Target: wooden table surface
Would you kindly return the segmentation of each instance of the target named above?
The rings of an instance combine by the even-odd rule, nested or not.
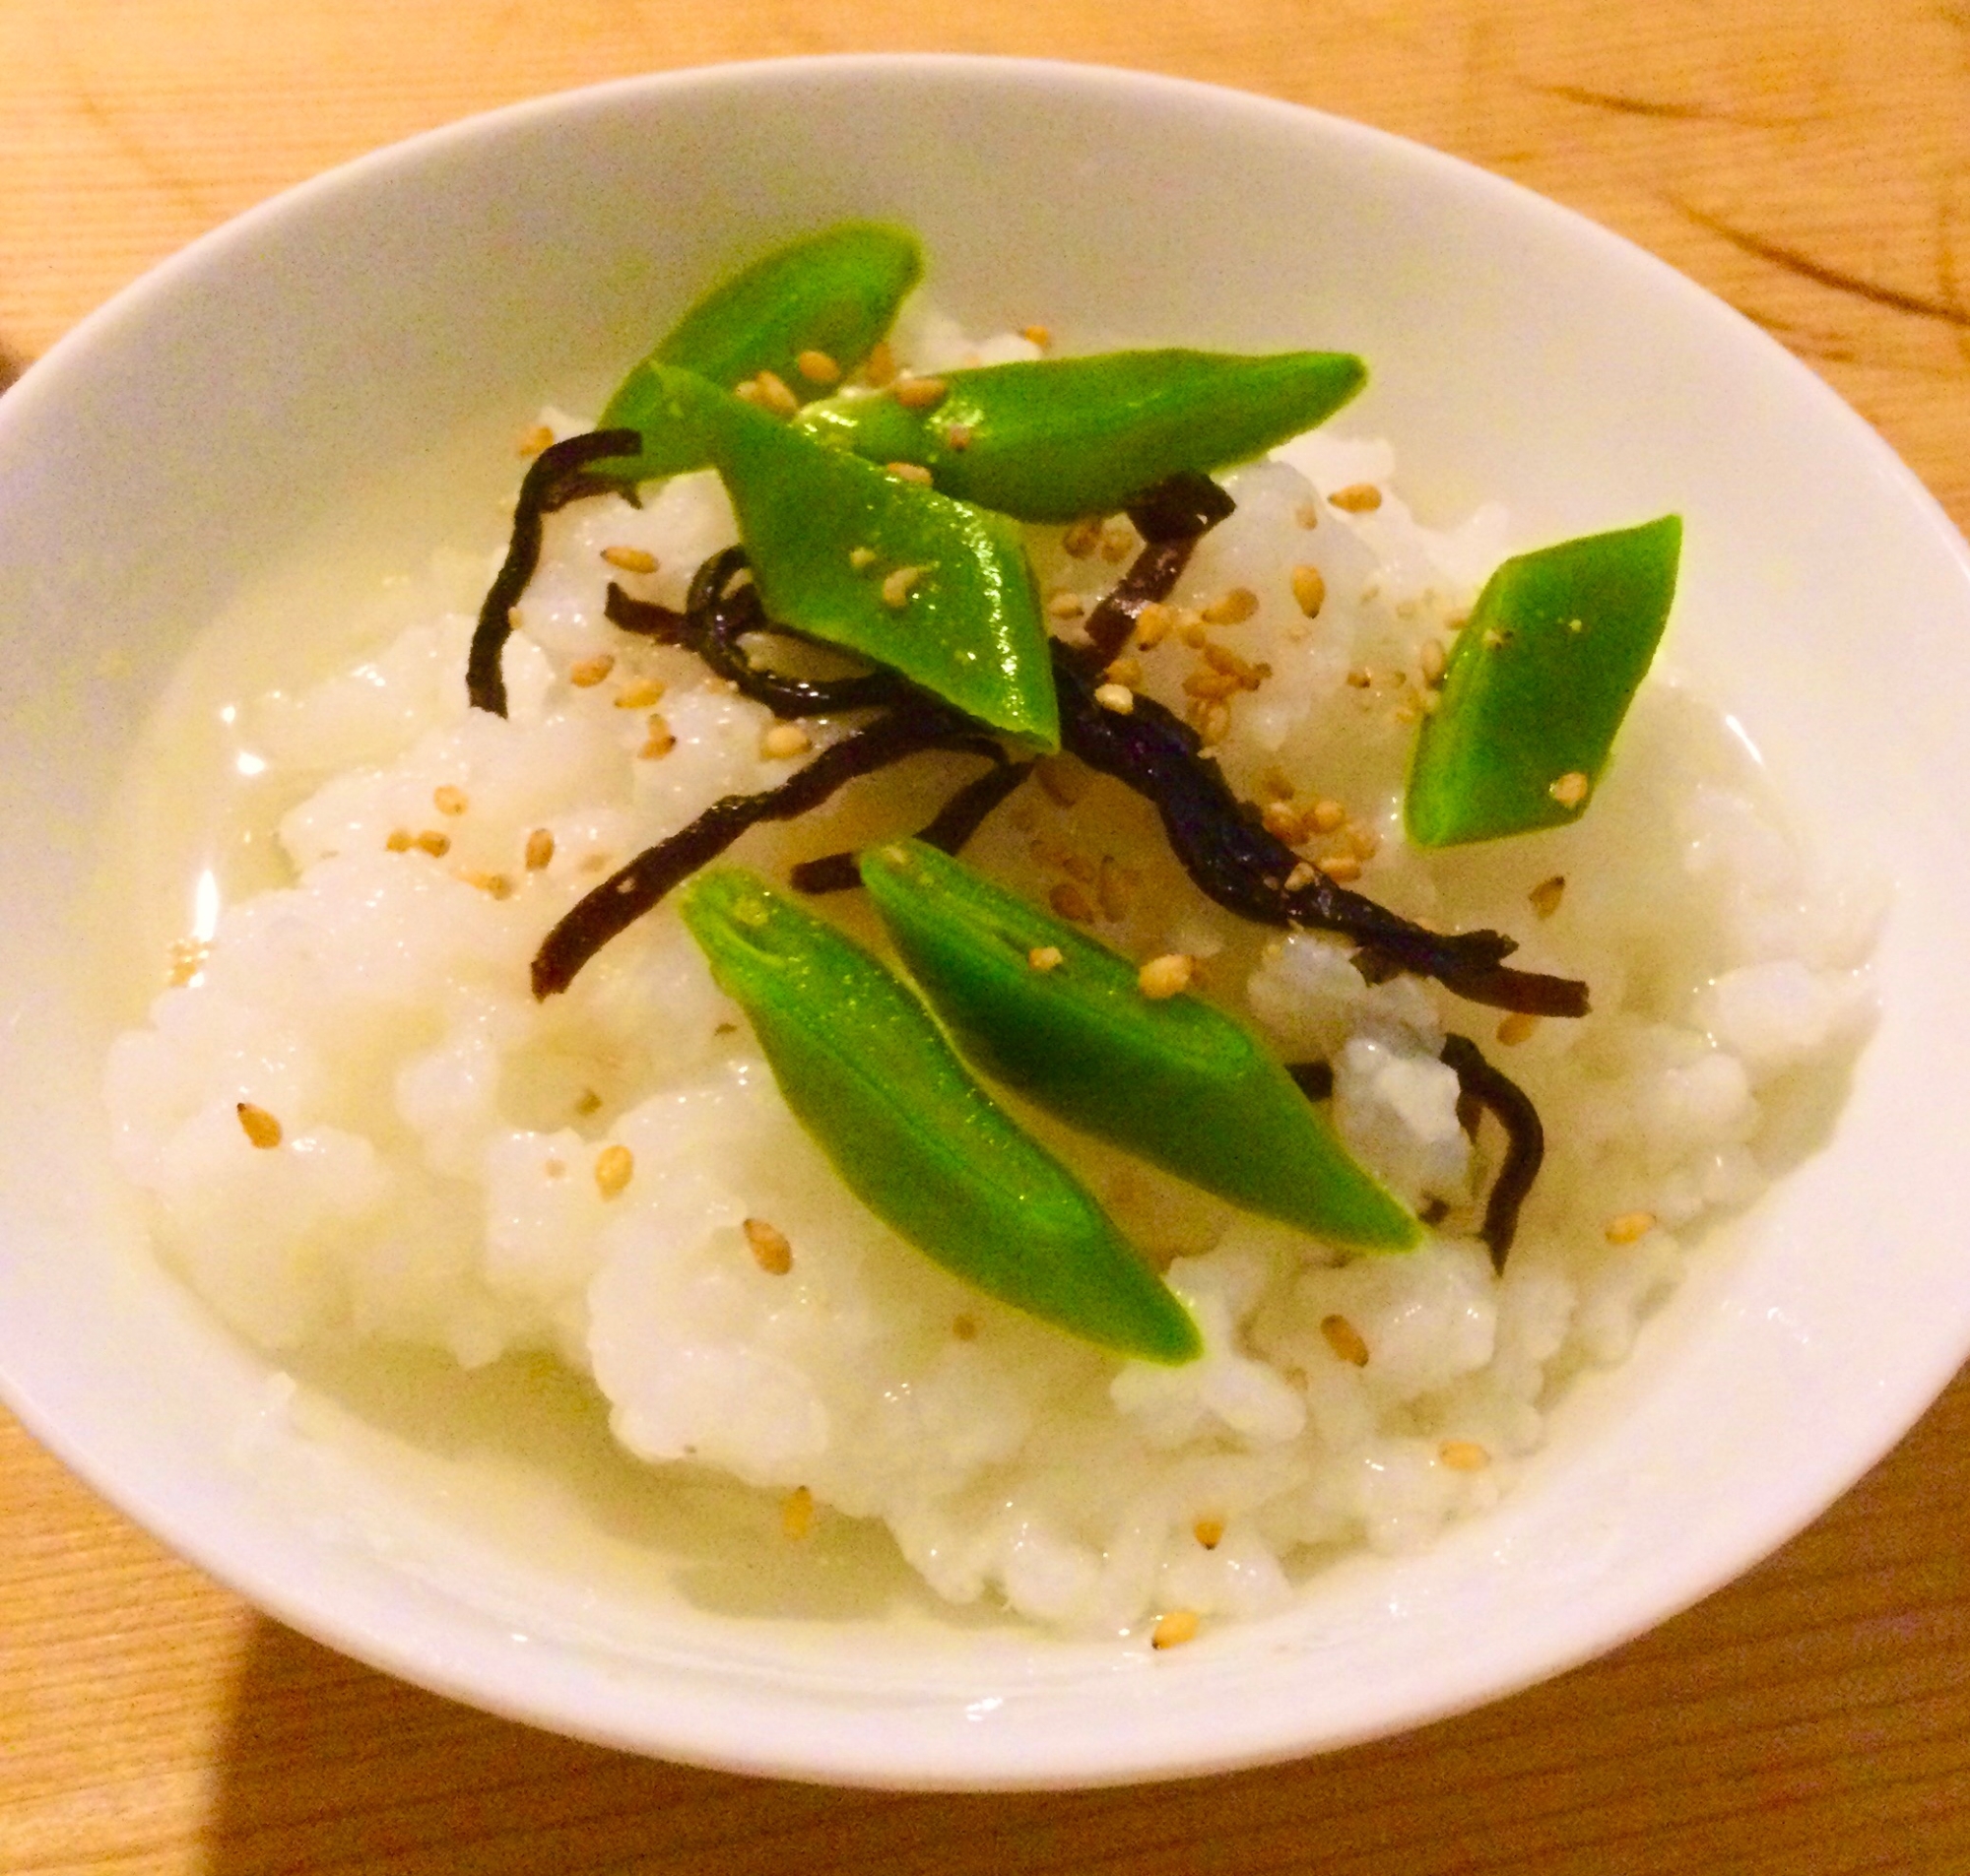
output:
[[[886,1796],[738,1779],[564,1743],[410,1689],[297,1638],[169,1556],[76,1483],[0,1413],[0,1869],[9,1872],[1468,1872],[1960,1876],[1970,1865],[1970,1379],[1964,1376],[1870,1479],[1751,1577],[1600,1663],[1465,1718],[1321,1760],[1189,1784],[1029,1798]],[[126,282],[205,229],[334,162],[486,106],[615,75],[737,58],[864,49],[1005,51],[1157,69],[1265,92],[1369,121],[1452,152],[1579,208],[1665,257],[1774,332],[1876,424],[1964,526],[1970,517],[1970,4],[1941,0],[1200,0],[1177,6],[914,0],[0,0],[0,349],[25,362]]]

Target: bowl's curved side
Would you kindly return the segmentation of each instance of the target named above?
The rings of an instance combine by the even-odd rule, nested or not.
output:
[[[1180,81],[1038,63],[899,57],[793,62],[630,81],[495,113],[352,164],[213,233],[78,328],[0,402],[0,558],[22,571],[5,593],[8,749],[19,810],[0,831],[0,857],[40,916],[0,930],[0,1074],[15,1093],[0,1149],[0,1388],[30,1426],[97,1487],[194,1560],[298,1628],[429,1687],[590,1739],[734,1769],[888,1785],[1056,1786],[1204,1772],[1339,1745],[1473,1705],[1591,1655],[1695,1599],[1792,1534],[1894,1442],[1970,1347],[1965,1199],[1952,1169],[1970,994],[1942,964],[1970,925],[1954,698],[1970,691],[1970,554],[1935,505],[1860,420],[1762,334],[1638,250],[1509,184],[1362,127]],[[910,220],[925,233],[935,296],[982,329],[1045,318],[1069,345],[1162,335],[1204,345],[1340,345],[1369,356],[1377,378],[1350,420],[1393,437],[1426,507],[1502,491],[1530,537],[1679,508],[1690,528],[1677,654],[1741,710],[1808,824],[1879,855],[1899,893],[1880,953],[1885,1011],[1830,1148],[1793,1173],[1731,1255],[1700,1265],[1627,1368],[1585,1387],[1515,1500],[1417,1558],[1355,1561],[1324,1577],[1301,1609],[1164,1657],[920,1621],[773,1624],[626,1599],[490,1543],[395,1483],[292,1432],[266,1393],[269,1365],[230,1342],[135,1249],[136,1227],[105,1181],[96,1082],[105,1020],[79,969],[92,837],[150,703],[190,637],[251,574],[392,466],[428,460],[431,438],[598,393],[709,274],[774,237],[852,212]]]

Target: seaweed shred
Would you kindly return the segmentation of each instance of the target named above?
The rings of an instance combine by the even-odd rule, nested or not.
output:
[[[1084,624],[1090,658],[1104,666],[1120,654],[1146,606],[1165,600],[1184,570],[1199,540],[1236,508],[1228,492],[1207,475],[1184,470],[1150,486],[1123,510],[1146,543],[1124,575],[1096,606]]]
[[[768,633],[796,639],[800,635],[766,617],[755,585],[738,583],[748,566],[745,549],[735,546],[709,557],[694,573],[684,614],[630,597],[612,581],[605,604],[605,615],[620,627],[662,642],[682,645],[696,654],[713,672],[783,719],[829,714],[900,702],[911,689],[896,674],[881,670],[830,680],[808,680],[753,664],[741,640],[750,633]]]
[[[1489,1111],[1502,1123],[1507,1138],[1506,1152],[1488,1197],[1478,1235],[1486,1245],[1495,1270],[1501,1273],[1517,1231],[1520,1211],[1542,1166],[1544,1153],[1544,1131],[1535,1106],[1522,1089],[1488,1062],[1471,1039],[1453,1034],[1446,1036],[1439,1057],[1457,1075],[1460,1087],[1459,1121],[1476,1137],[1476,1108]]]
[[[915,837],[952,856],[958,854],[993,810],[1024,782],[1034,767],[1033,761],[1012,762],[997,744],[982,743],[967,746],[967,752],[992,753],[995,765],[954,792],[931,821],[919,829]],[[842,851],[796,864],[790,871],[789,881],[797,890],[812,895],[854,889],[862,884],[855,851]]]
[[[532,989],[537,1001],[565,990],[582,967],[614,938],[654,907],[678,884],[728,849],[752,826],[768,819],[791,819],[821,804],[847,782],[933,747],[983,753],[986,745],[1003,761],[1003,751],[966,719],[927,699],[912,699],[828,746],[780,785],[767,791],[720,798],[683,829],[642,852],[582,898],[549,931],[532,963]]]
[[[511,630],[511,614],[537,569],[543,540],[545,516],[576,499],[619,488],[610,480],[587,473],[589,463],[640,448],[640,437],[631,429],[587,432],[547,446],[529,465],[516,503],[507,553],[485,598],[471,644],[466,671],[467,693],[471,706],[503,717],[508,708],[502,669],[503,648]]]

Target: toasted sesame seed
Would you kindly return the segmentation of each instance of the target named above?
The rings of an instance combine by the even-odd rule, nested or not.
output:
[[[973,438],[973,430],[969,425],[952,424],[946,429],[945,436],[946,445],[954,452],[962,452],[968,448]]]
[[[875,550],[866,546],[858,546],[850,550],[848,557],[851,568],[857,571],[863,571],[876,562],[878,555]]]
[[[613,655],[605,653],[575,661],[569,668],[568,675],[570,682],[577,687],[593,687],[603,682],[614,669],[615,661]]]
[[[1318,527],[1320,516],[1320,507],[1318,501],[1308,498],[1297,503],[1294,510],[1294,518],[1298,526],[1305,530],[1312,530]]]
[[[1103,526],[1099,550],[1102,558],[1111,563],[1118,563],[1129,555],[1137,539],[1136,532],[1128,522],[1119,519],[1107,521]]]
[[[274,1149],[282,1143],[283,1132],[280,1122],[270,1112],[252,1102],[240,1101],[235,1104],[235,1112],[240,1126],[251,1145],[260,1149]]]
[[[1373,673],[1366,668],[1356,667],[1350,669],[1346,676],[1346,681],[1348,686],[1358,689],[1367,689],[1373,683]]]
[[[449,852],[451,843],[448,835],[436,829],[419,831],[415,838],[415,844],[418,849],[434,858],[442,858]]]
[[[1320,1332],[1332,1352],[1337,1358],[1356,1367],[1365,1367],[1370,1359],[1370,1351],[1361,1334],[1346,1318],[1337,1313],[1324,1318],[1320,1325]]]
[[[1656,1214],[1648,1210],[1637,1210],[1620,1214],[1609,1221],[1605,1228],[1605,1237],[1609,1243],[1619,1246],[1635,1243],[1655,1229],[1658,1222]]]
[[[1414,697],[1407,695],[1390,714],[1393,722],[1399,725],[1412,725],[1422,713],[1420,705]]]
[[[1550,918],[1560,906],[1566,883],[1565,875],[1553,875],[1533,887],[1528,897],[1535,911],[1541,919]]]
[[[1020,328],[1020,335],[1037,348],[1044,350],[1052,344],[1052,333],[1046,325],[1036,323]]]
[[[1071,881],[1062,881],[1055,884],[1049,892],[1049,905],[1056,915],[1076,923],[1088,924],[1093,922],[1094,909],[1086,894],[1081,886]]]
[[[924,465],[898,460],[887,463],[886,467],[890,474],[913,485],[927,486],[933,484],[932,472]]]
[[[893,395],[897,403],[908,409],[925,410],[933,408],[947,396],[949,387],[944,379],[936,377],[905,377],[896,384]]]
[[[1195,961],[1191,956],[1181,953],[1170,953],[1153,958],[1142,966],[1138,975],[1139,990],[1144,997],[1151,1001],[1165,1001],[1178,995],[1187,989],[1194,975]]]
[[[1422,679],[1425,683],[1434,686],[1442,680],[1446,670],[1447,660],[1443,645],[1439,640],[1432,638],[1424,641],[1419,651],[1418,664]]]
[[[455,786],[447,784],[437,787],[433,792],[433,803],[439,812],[449,816],[460,816],[468,810],[468,799],[463,791]]]
[[[633,1175],[634,1167],[633,1156],[629,1148],[620,1143],[611,1143],[600,1150],[594,1163],[594,1179],[599,1192],[604,1199],[613,1199],[625,1190]]]
[[[760,406],[778,416],[791,417],[799,411],[799,401],[783,379],[769,369],[761,369],[754,380]]]
[[[1538,1031],[1539,1019],[1537,1015],[1523,1011],[1513,1011],[1502,1017],[1497,1026],[1496,1037],[1499,1043],[1506,1046],[1517,1046],[1529,1040]]]
[[[1136,643],[1142,649],[1151,649],[1167,635],[1175,620],[1174,610],[1161,602],[1150,602],[1143,607],[1137,616],[1135,632]]]
[[[1185,676],[1182,686],[1185,694],[1202,699],[1218,699],[1230,696],[1242,688],[1240,681],[1234,675],[1214,670],[1202,664]]]
[[[1342,831],[1349,849],[1358,858],[1364,861],[1374,858],[1381,846],[1381,837],[1378,831],[1371,826],[1358,822],[1347,822]]]
[[[1208,641],[1206,630],[1201,617],[1193,614],[1179,616],[1176,630],[1180,642],[1192,649],[1202,649]]]
[[[1192,1527],[1193,1536],[1199,1545],[1207,1550],[1214,1550],[1222,1539],[1225,1527],[1222,1518],[1207,1516],[1196,1519]]]
[[[1294,600],[1301,613],[1309,619],[1318,616],[1327,597],[1327,585],[1321,570],[1312,564],[1302,563],[1293,567],[1290,577],[1290,585]]]
[[[1063,850],[1059,863],[1071,877],[1085,885],[1094,885],[1098,875],[1097,863],[1081,854],[1068,850]]]
[[[840,366],[833,356],[822,351],[811,348],[803,351],[796,356],[795,363],[798,373],[813,383],[825,385],[837,382],[842,375]]]
[[[1231,727],[1231,714],[1228,704],[1219,700],[1204,700],[1201,706],[1201,719],[1198,727],[1203,744],[1208,747],[1222,742]]]
[[[1189,1609],[1175,1609],[1166,1612],[1159,1617],[1153,1627],[1150,1639],[1152,1648],[1159,1650],[1181,1646],[1194,1640],[1199,1631],[1200,1619],[1196,1611]]]
[[[1346,809],[1340,802],[1329,799],[1323,799],[1316,802],[1310,811],[1308,817],[1314,830],[1321,833],[1330,833],[1341,827],[1347,818]]]
[[[762,755],[770,759],[791,759],[808,751],[812,745],[812,740],[808,732],[797,723],[776,723],[767,729],[761,737],[760,747]]]
[[[1287,801],[1275,800],[1265,804],[1261,810],[1261,821],[1267,831],[1287,845],[1296,845],[1306,835],[1302,813]]]
[[[878,341],[870,350],[860,369],[860,375],[871,387],[882,388],[890,383],[896,375],[896,365],[892,349],[886,341]]]
[[[510,881],[504,874],[470,869],[461,869],[454,874],[460,881],[485,892],[494,900],[503,900],[510,896],[512,890]]]
[[[518,440],[517,453],[524,458],[536,457],[556,441],[554,431],[547,425],[537,424],[524,431]]]
[[[555,838],[551,830],[543,827],[534,829],[529,834],[524,849],[524,863],[527,871],[544,871],[552,862],[555,852]]]
[[[663,682],[653,678],[641,677],[633,679],[623,687],[614,697],[616,708],[627,710],[647,709],[664,695],[665,689]]]
[[[781,1528],[786,1539],[797,1542],[807,1538],[812,1528],[815,1516],[815,1500],[810,1488],[804,1485],[795,1488],[786,1495],[781,1504]]]
[[[574,1103],[574,1111],[577,1116],[586,1117],[600,1111],[603,1105],[602,1096],[593,1088],[583,1090]]]
[[[761,1270],[770,1275],[785,1275],[791,1270],[793,1263],[792,1246],[786,1236],[776,1227],[761,1218],[749,1217],[744,1221],[743,1229],[754,1258]]]
[[[666,719],[660,714],[652,712],[647,721],[646,739],[638,753],[639,759],[657,759],[671,752],[676,747],[677,740]]]
[[[884,578],[881,588],[881,597],[885,605],[892,609],[901,609],[908,603],[909,595],[926,570],[922,566],[906,565],[894,568]]]
[[[605,562],[629,573],[648,575],[659,571],[659,561],[655,555],[642,549],[626,546],[612,546],[601,550],[601,557]]]
[[[1481,1444],[1466,1440],[1447,1440],[1440,1445],[1438,1453],[1439,1459],[1447,1468],[1467,1472],[1477,1472],[1485,1468],[1491,1463],[1491,1455]]]
[[[1103,683],[1093,690],[1093,699],[1100,708],[1116,714],[1130,714],[1134,709],[1135,694],[1127,685],[1116,683]]]
[[[966,1314],[959,1314],[952,1320],[952,1333],[955,1339],[965,1342],[975,1340],[978,1334],[978,1326],[974,1318]]]
[[[1027,963],[1032,970],[1044,974],[1060,967],[1064,960],[1064,955],[1059,947],[1050,945],[1032,947],[1027,954]]]
[[[1112,857],[1104,855],[1100,863],[1097,880],[1097,898],[1103,917],[1110,922],[1119,922],[1128,918],[1133,908],[1137,882],[1135,873]]]
[[[1318,869],[1308,862],[1302,861],[1294,866],[1283,881],[1284,889],[1289,892],[1297,892],[1312,884],[1318,875]]]
[[[1578,807],[1586,800],[1590,785],[1587,777],[1583,772],[1575,770],[1562,775],[1551,784],[1547,792],[1553,801],[1563,807],[1569,809]]]
[[[1320,859],[1315,863],[1321,872],[1337,883],[1350,883],[1360,878],[1362,868],[1361,861],[1351,853],[1339,853]]]
[[[1084,601],[1081,595],[1070,591],[1058,591],[1051,595],[1046,602],[1046,610],[1049,615],[1057,619],[1070,620],[1082,617],[1086,610]]]
[[[1050,756],[1039,761],[1035,768],[1035,778],[1048,797],[1061,807],[1074,807],[1085,796],[1089,780],[1088,772],[1072,758],[1061,756]]]
[[[386,838],[385,845],[388,851],[398,853],[409,852],[414,844],[414,837],[410,830],[403,828],[393,830]]]
[[[1230,589],[1202,609],[1202,615],[1207,622],[1214,624],[1231,624],[1243,622],[1253,616],[1259,609],[1258,596],[1250,589],[1242,586]]]
[[[1383,498],[1381,490],[1371,483],[1356,483],[1330,493],[1328,499],[1331,505],[1346,512],[1356,513],[1372,512],[1381,506]]]
[[[1071,557],[1084,558],[1096,551],[1100,544],[1102,524],[1098,518],[1084,518],[1069,525],[1062,536],[1062,548]]]

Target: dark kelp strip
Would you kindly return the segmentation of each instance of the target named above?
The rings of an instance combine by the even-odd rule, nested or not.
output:
[[[1543,1163],[1545,1142],[1543,1126],[1533,1102],[1515,1083],[1488,1063],[1472,1040],[1455,1034],[1446,1036],[1439,1058],[1456,1072],[1460,1086],[1459,1118],[1475,1135],[1475,1118],[1466,1120],[1468,1103],[1491,1112],[1504,1127],[1507,1142],[1505,1155],[1487,1200],[1478,1235],[1487,1246],[1495,1269],[1501,1272],[1516,1233],[1520,1211]]]
[[[1236,507],[1227,492],[1208,476],[1186,470],[1146,490],[1124,510],[1147,544],[1125,574],[1094,609],[1085,623],[1089,661],[1104,665],[1120,654],[1146,606],[1165,600],[1184,570],[1199,540]]]
[[[511,614],[538,567],[546,515],[577,498],[614,489],[614,484],[585,473],[588,464],[640,447],[633,430],[601,430],[568,438],[545,448],[527,469],[516,503],[507,553],[484,601],[465,669],[470,705],[503,717],[508,707],[501,664],[504,645],[511,629]]]
[[[950,855],[958,855],[992,811],[1022,784],[1034,767],[1033,761],[1011,763],[997,744],[983,741],[966,746],[966,751],[992,755],[995,765],[954,792],[933,819],[914,836]],[[815,895],[858,888],[862,883],[856,851],[842,851],[798,864],[789,871],[790,884],[803,893]]]
[[[716,674],[783,719],[835,713],[900,702],[910,688],[893,673],[878,670],[834,680],[806,680],[754,664],[741,640],[750,633],[770,633],[789,638],[799,637],[766,617],[755,587],[739,579],[748,570],[744,549],[735,547],[709,557],[694,574],[684,614],[630,597],[612,581],[605,604],[605,615],[622,628],[660,642],[682,645],[695,653]]]
[[[845,783],[925,750],[942,747],[977,750],[988,739],[966,721],[932,700],[912,700],[827,747],[778,787],[757,793],[723,797],[682,830],[647,849],[579,900],[549,933],[532,962],[532,987],[537,1000],[564,991],[587,961],[681,882],[729,848],[751,827],[764,820],[791,819],[821,805]]]

